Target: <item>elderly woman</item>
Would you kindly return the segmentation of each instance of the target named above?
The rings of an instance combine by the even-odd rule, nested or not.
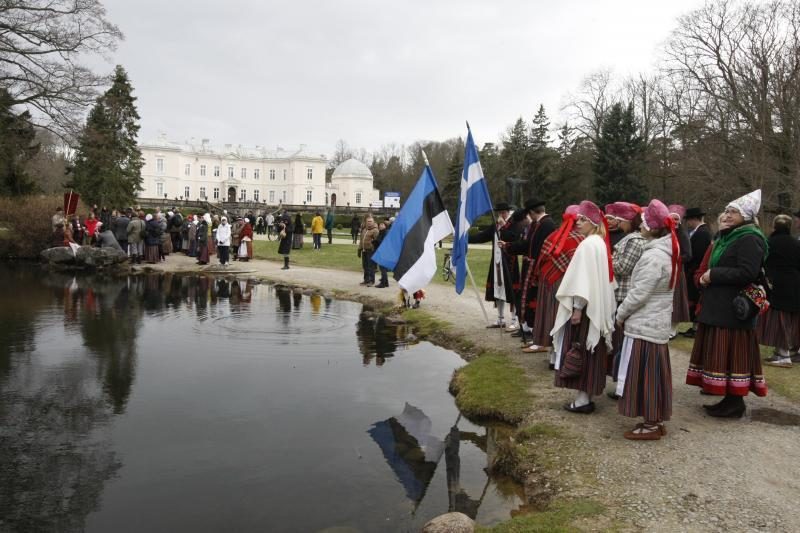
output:
[[[160,258],[160,246],[162,234],[161,224],[154,218],[152,214],[147,214],[145,218],[145,260],[147,263],[154,264],[159,262]]]
[[[290,214],[285,211],[276,223],[276,228],[279,240],[278,253],[284,257],[284,263],[282,270],[289,270],[289,256],[292,248],[293,232],[293,226]]]
[[[161,212],[157,212],[155,216],[161,227],[162,231],[160,249],[160,260],[165,261],[167,256],[173,251],[172,244],[171,235],[168,231],[168,219]]]
[[[555,365],[555,387],[578,390],[576,398],[564,406],[567,411],[585,414],[594,413],[595,405],[591,398],[602,393],[605,386],[607,355],[611,347],[611,338],[614,328],[615,299],[614,294],[615,285],[611,263],[610,244],[603,212],[592,202],[584,201],[578,206],[576,224],[577,231],[584,236],[566,270],[556,296],[559,304],[554,326],[551,331],[556,356]]]
[[[666,433],[662,423],[670,419],[672,410],[672,383],[668,344],[670,333],[673,297],[673,291],[680,273],[679,244],[675,229],[676,225],[664,203],[653,199],[644,211],[641,230],[645,243],[641,258],[634,267],[626,297],[618,308],[616,322],[624,331],[617,381],[617,392],[622,398],[618,404],[619,414],[630,417],[643,417],[645,421],[623,435],[631,440],[658,440]]]
[[[775,355],[766,361],[768,365],[787,368],[792,367],[793,355],[797,358],[797,352],[800,347],[800,242],[791,236],[792,218],[787,215],[778,215],[773,222],[773,231],[769,239],[769,254],[765,264],[766,274],[772,285],[767,290],[770,307],[765,314],[759,317],[757,330],[760,343],[775,348]]]
[[[198,223],[197,232],[198,259],[197,264],[202,265],[207,265],[209,261],[209,250],[208,245],[210,234],[211,218],[209,213],[205,213]]]
[[[686,380],[687,384],[701,387],[706,393],[725,397],[719,403],[704,406],[710,416],[740,418],[746,410],[744,398],[751,391],[760,396],[767,395],[767,388],[762,371],[758,341],[755,330],[756,320],[754,316],[742,316],[734,302],[743,290],[757,281],[768,249],[766,239],[755,222],[761,201],[761,191],[757,190],[728,204],[723,219],[726,228],[722,230],[710,253],[708,268],[698,279],[702,288],[702,304],[698,317],[698,325]]]

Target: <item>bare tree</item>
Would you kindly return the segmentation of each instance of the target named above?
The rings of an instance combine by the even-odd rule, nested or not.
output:
[[[117,42],[123,38],[121,31],[106,19],[106,11],[100,0],[0,0],[0,85],[8,90],[16,104],[29,109],[38,125],[63,136],[72,136],[77,132],[85,111],[93,104],[100,88],[107,84],[108,78],[94,73],[79,61],[87,55],[96,54],[103,56],[115,49]]]
[[[608,110],[619,98],[612,84],[612,75],[610,70],[601,70],[587,76],[583,81],[577,94],[569,96],[569,102],[561,109],[568,111],[571,116],[570,120],[576,130],[593,141],[599,137],[603,118]]]

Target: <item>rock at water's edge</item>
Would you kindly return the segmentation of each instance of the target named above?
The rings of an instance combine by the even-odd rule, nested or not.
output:
[[[452,512],[438,516],[431,520],[423,526],[422,533],[470,533],[474,532],[475,524],[473,520],[463,513],[456,512]]]
[[[127,255],[122,251],[112,247],[106,247],[100,248],[89,246],[82,246],[73,254],[71,247],[57,247],[46,249],[41,252],[41,257],[52,265],[56,265],[68,267],[86,268],[101,268],[120,264],[127,261]]]

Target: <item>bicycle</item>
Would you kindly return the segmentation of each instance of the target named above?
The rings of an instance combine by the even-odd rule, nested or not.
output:
[[[444,281],[451,281],[455,283],[455,274],[452,269],[451,254],[445,252],[443,261],[442,274]]]

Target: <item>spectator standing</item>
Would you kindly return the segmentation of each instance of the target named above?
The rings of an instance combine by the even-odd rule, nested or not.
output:
[[[124,252],[129,255],[128,244],[128,226],[131,222],[130,213],[130,208],[126,212],[120,213],[112,223],[112,227],[115,238]]]
[[[368,215],[365,221],[365,225],[361,232],[358,251],[362,261],[362,267],[364,274],[364,278],[360,285],[367,286],[373,286],[375,279],[375,263],[371,260],[375,249],[374,242],[380,232],[371,215]]]
[[[321,241],[322,235],[324,228],[324,221],[319,211],[317,211],[311,223],[311,229],[313,244],[313,249],[317,250],[321,249]]]
[[[279,240],[278,253],[284,257],[284,263],[283,270],[289,269],[289,256],[292,248],[293,236],[293,226],[289,212],[284,211],[281,217],[276,224],[276,228]]]
[[[218,257],[221,265],[227,266],[229,260],[229,256],[231,241],[231,227],[228,223],[227,217],[223,216],[217,230],[216,236],[217,242]]]
[[[129,247],[129,255],[132,262],[141,263],[144,256],[146,231],[145,216],[143,211],[139,211],[137,216],[131,218],[127,228],[127,236]]]
[[[334,216],[332,211],[328,210],[326,215],[325,222],[325,228],[327,232],[328,244],[332,244],[332,235],[334,224]]]
[[[351,234],[353,244],[357,244],[359,236],[361,232],[361,222],[357,215],[354,215],[352,219],[350,224]]]
[[[305,228],[300,212],[295,217],[294,223],[294,227],[292,249],[300,249],[303,247],[303,243]]]

